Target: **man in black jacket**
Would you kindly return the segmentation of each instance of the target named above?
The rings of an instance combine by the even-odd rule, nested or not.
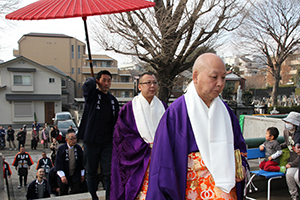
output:
[[[44,174],[44,169],[40,168],[37,172],[37,179],[31,182],[28,188],[27,195],[26,194],[27,200],[35,199],[46,198],[50,197],[50,195],[48,189],[48,184],[47,180],[44,179],[45,173]]]
[[[76,134],[71,131],[66,134],[66,143],[62,144],[58,149],[56,157],[55,165],[55,169],[57,172],[57,174],[60,178],[59,186],[60,190],[60,195],[67,195],[70,187],[72,188],[70,194],[75,194],[81,191],[80,187],[80,183],[84,181],[84,175],[85,171],[83,167],[83,155],[82,148],[77,143]]]
[[[104,182],[104,187],[106,191],[106,199],[109,199],[110,187],[111,164],[112,144],[113,133],[119,110],[119,104],[115,97],[108,92],[111,86],[112,76],[110,72],[106,70],[102,70],[97,74],[96,79],[93,77],[87,79],[83,86],[83,94],[85,98],[85,107],[78,133],[78,138],[83,140],[84,152],[84,166],[87,172],[87,186],[93,200],[98,198],[96,193],[98,186],[97,176],[98,174],[97,170],[100,162],[101,172],[103,174]],[[98,88],[95,88],[97,84]]]

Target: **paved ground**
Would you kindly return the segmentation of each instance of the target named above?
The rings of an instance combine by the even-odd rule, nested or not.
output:
[[[19,177],[16,170],[15,169],[11,164],[12,164],[15,156],[19,151],[18,150],[14,150],[10,151],[10,150],[7,143],[5,149],[1,150],[0,151],[5,157],[6,161],[9,163],[11,168],[12,174],[11,178],[9,179],[10,189],[12,192],[13,190],[14,197],[10,198],[13,200],[25,200],[26,198],[27,188],[24,187],[24,186],[20,189],[18,189],[19,181]],[[30,141],[31,137],[31,134],[28,130],[25,146],[25,151],[29,153],[33,159],[34,165],[32,165],[28,175],[27,182],[28,184],[35,179],[37,170],[36,171],[36,166],[38,159],[42,157],[41,156],[42,152],[45,151],[48,157],[50,157],[51,152],[49,148],[45,149],[43,148],[43,144],[39,143],[37,149],[35,150],[31,150],[31,145]],[[82,199],[89,199],[90,195],[85,195],[86,197]],[[18,141],[15,141],[16,146],[18,146]],[[81,145],[80,141],[79,144]]]
[[[36,173],[36,163],[41,156],[41,154],[44,150],[47,154],[47,156],[50,156],[50,149],[44,149],[42,144],[39,143],[37,150],[31,150],[30,145],[30,141],[31,135],[28,130],[26,145],[25,143],[25,149],[31,156],[34,162],[34,164],[29,171],[28,180],[28,184],[35,179]],[[271,200],[286,200],[290,199],[290,198],[286,184],[285,179],[280,179],[276,180],[272,180]],[[22,187],[21,189],[18,189],[19,181],[17,171],[11,166],[12,173],[13,173],[9,181],[11,186],[10,190],[13,190],[14,196],[11,200],[25,200],[26,198],[27,188]],[[247,195],[258,200],[263,200],[267,199],[267,192],[266,190],[267,186],[267,182],[265,179],[261,179],[257,178],[255,182],[256,186],[260,189],[258,191],[254,191],[250,194]],[[11,165],[13,161],[15,154],[19,151],[10,151],[8,147],[0,151],[5,157],[7,162]],[[85,194],[77,195],[73,197],[71,196],[67,196],[63,198],[58,196],[58,199],[91,199],[89,194],[87,193]],[[254,167],[257,165],[255,161],[251,161],[250,166]],[[102,196],[103,191],[98,191],[98,195],[99,197],[101,192]],[[17,146],[17,141],[15,141],[15,142]],[[103,197],[99,199],[104,199]]]

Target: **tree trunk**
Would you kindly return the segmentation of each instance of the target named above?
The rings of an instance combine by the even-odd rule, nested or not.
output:
[[[167,104],[168,104],[169,95],[170,91],[168,87],[160,86],[159,85],[158,92],[158,98]]]
[[[274,83],[272,93],[272,106],[277,106],[277,100],[278,92],[280,77],[280,70],[278,70],[274,75]]]

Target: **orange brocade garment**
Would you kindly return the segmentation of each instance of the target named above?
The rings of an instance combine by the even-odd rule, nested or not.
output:
[[[204,199],[225,200],[236,200],[237,198],[236,193],[236,189],[234,188],[231,190],[229,194],[226,193],[219,188],[215,186],[215,182],[212,176],[205,165],[201,155],[200,152],[193,152],[188,155],[188,167],[187,178],[186,195],[186,199],[189,200],[200,200]]]
[[[145,200],[146,198],[146,196],[148,188],[149,173],[150,161],[151,160],[150,158],[148,165],[144,178],[142,187],[136,199],[137,200]]]
[[[193,152],[188,155],[188,168],[187,175],[186,196],[186,200],[206,200],[210,199],[217,200],[237,200],[236,191],[234,187],[229,194],[226,193],[219,188],[215,186],[215,182],[213,178],[205,165],[200,152]],[[144,178],[142,187],[136,199],[137,200],[145,200],[148,188],[149,173],[149,169],[150,161],[149,162],[148,167]]]

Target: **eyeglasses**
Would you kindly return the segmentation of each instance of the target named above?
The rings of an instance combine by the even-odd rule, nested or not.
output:
[[[76,140],[78,138],[74,137],[71,137],[67,139],[71,140]]]
[[[147,86],[151,86],[153,83],[154,87],[157,83],[156,81],[150,82],[152,81],[147,81],[149,82],[138,83],[141,84],[146,84]]]

